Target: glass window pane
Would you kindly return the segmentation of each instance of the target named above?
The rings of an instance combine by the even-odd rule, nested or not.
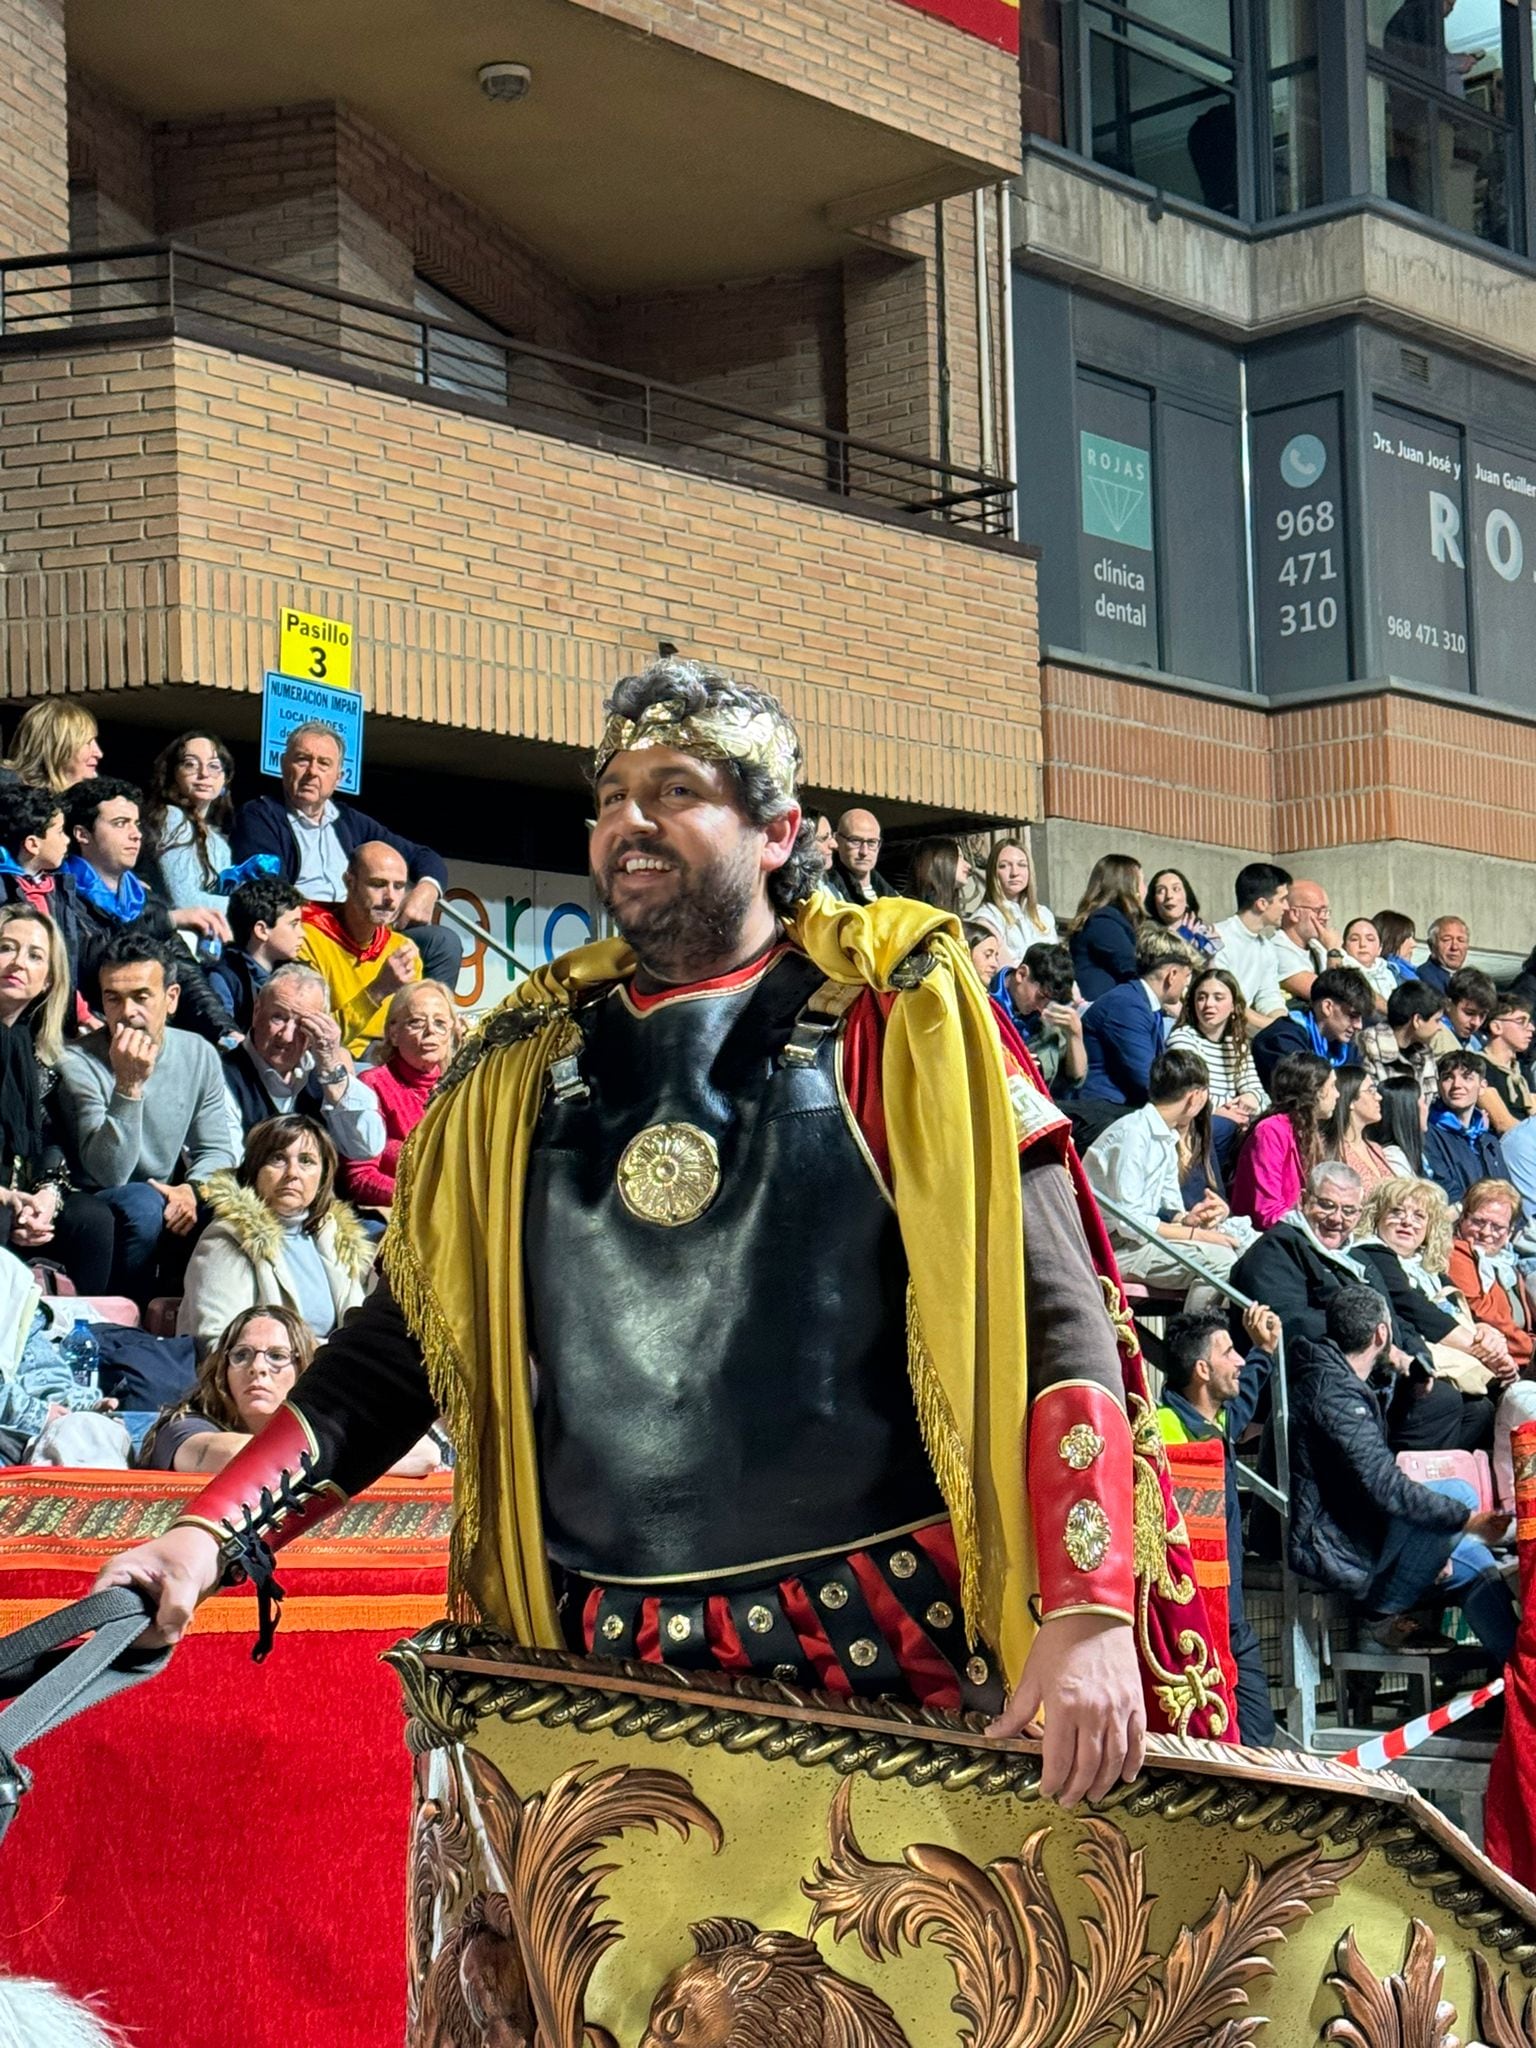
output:
[[[1433,211],[1433,185],[1431,165],[1434,126],[1428,103],[1423,97],[1373,74],[1369,81],[1372,190],[1426,215]]]
[[[1122,36],[1095,33],[1090,37],[1093,155],[1096,160],[1174,194],[1234,215],[1238,204],[1236,123],[1233,96],[1183,65],[1154,55]]]
[[[1496,111],[1488,104],[1491,93],[1501,93],[1506,0],[1367,0],[1369,40],[1391,61],[1422,74],[1427,81],[1456,97],[1468,97],[1488,111]]]
[[[1314,0],[1272,0],[1268,11],[1269,65],[1274,70],[1316,55],[1316,29]]]
[[[1450,226],[1502,245],[1508,241],[1507,196],[1508,139],[1505,134],[1482,123],[1454,115],[1442,115],[1439,127],[1442,199],[1441,216]]]
[[[1230,0],[1127,0],[1134,12],[1144,18],[1208,48],[1231,56],[1233,48]]]
[[[1321,204],[1322,198],[1321,126],[1319,104],[1318,75],[1315,66],[1274,79],[1271,85],[1271,104],[1274,210],[1279,216]]]

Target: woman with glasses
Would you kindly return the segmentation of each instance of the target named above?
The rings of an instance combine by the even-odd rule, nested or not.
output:
[[[179,736],[155,759],[148,782],[144,820],[146,848],[158,864],[165,896],[176,909],[201,908],[225,914],[228,900],[215,889],[219,874],[233,863],[228,831],[233,819],[232,790],[233,758],[221,740],[193,730]]]
[[[266,1426],[314,1355],[315,1339],[292,1309],[265,1303],[243,1310],[232,1320],[204,1359],[191,1392],[178,1404],[165,1411],[143,1442],[138,1463],[149,1468],[186,1473],[216,1472]]]
[[[1453,1240],[1452,1219],[1445,1195],[1436,1185],[1416,1176],[1400,1175],[1383,1180],[1368,1193],[1352,1254],[1386,1295],[1399,1321],[1416,1330],[1428,1345],[1437,1373],[1472,1394],[1485,1392],[1491,1380],[1515,1376],[1506,1339],[1492,1324],[1476,1321],[1447,1275]]]
[[[1511,1240],[1523,1212],[1517,1188],[1503,1179],[1485,1179],[1475,1182],[1465,1193],[1450,1252],[1449,1276],[1479,1323],[1489,1325],[1505,1339],[1514,1373],[1499,1394],[1493,1442],[1493,1472],[1496,1494],[1505,1507],[1515,1505],[1510,1434],[1520,1423],[1536,1419],[1536,1303],[1517,1261]]]

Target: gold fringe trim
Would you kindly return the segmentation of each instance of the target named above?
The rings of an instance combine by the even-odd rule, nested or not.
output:
[[[909,1280],[906,1303],[906,1327],[909,1377],[924,1445],[953,1524],[961,1582],[962,1606],[969,1647],[974,1650],[981,1639],[981,1568],[975,1490],[968,1451],[956,1423],[941,1380],[922,1331],[914,1287]]]
[[[470,1623],[480,1619],[468,1589],[470,1565],[480,1534],[480,1446],[461,1358],[447,1319],[409,1241],[409,1219],[416,1192],[416,1131],[410,1133],[399,1159],[391,1220],[379,1256],[394,1297],[415,1340],[421,1348],[430,1388],[456,1453],[454,1481],[454,1517],[450,1535],[447,1593],[449,1617]]]

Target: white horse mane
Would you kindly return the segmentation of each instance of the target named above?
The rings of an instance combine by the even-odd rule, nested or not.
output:
[[[0,2048],[126,2048],[125,2036],[104,2024],[89,2008],[41,1980],[0,1978]]]

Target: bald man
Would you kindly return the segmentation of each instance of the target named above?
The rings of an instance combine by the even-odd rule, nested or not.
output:
[[[846,810],[837,821],[834,832],[834,855],[822,885],[833,894],[851,902],[864,903],[895,893],[877,869],[881,840],[881,829],[878,821],[867,809]]]
[[[345,867],[345,896],[341,905],[307,904],[303,909],[304,935],[297,958],[320,973],[327,985],[330,1007],[341,1028],[343,1042],[354,1059],[360,1059],[382,1034],[388,1005],[398,991],[421,976],[421,957],[413,942],[396,929],[410,887],[407,862],[395,848],[381,841],[366,841],[354,848]]]

